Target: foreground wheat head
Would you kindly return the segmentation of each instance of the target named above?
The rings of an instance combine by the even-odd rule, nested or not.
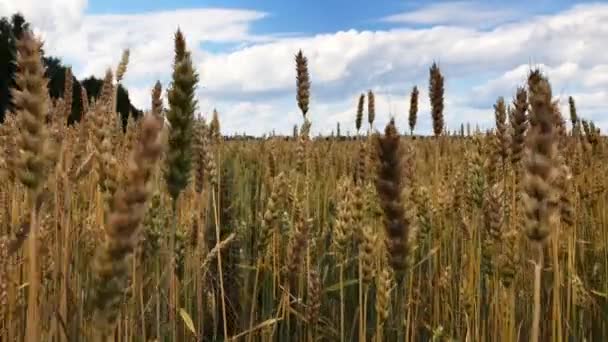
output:
[[[95,258],[93,265],[93,270],[95,278],[95,310],[93,318],[97,330],[99,341],[107,341],[112,334],[118,315],[121,301],[121,297],[129,279],[129,259],[132,255],[138,239],[137,233],[146,211],[145,203],[148,197],[147,183],[150,179],[153,167],[161,152],[159,134],[161,127],[161,123],[154,115],[147,115],[143,120],[141,137],[126,167],[123,183],[114,195],[112,208],[108,215],[108,220],[105,227],[106,237]]]
[[[401,195],[403,190],[403,179],[402,172],[403,168],[402,159],[403,154],[399,135],[395,126],[394,120],[391,120],[385,129],[385,133],[383,137],[377,139],[377,150],[379,163],[376,187],[382,209],[384,213],[384,225],[386,233],[386,246],[389,256],[389,260],[391,265],[395,271],[401,273],[405,271],[408,251],[408,236],[411,223],[406,215],[405,208]]]

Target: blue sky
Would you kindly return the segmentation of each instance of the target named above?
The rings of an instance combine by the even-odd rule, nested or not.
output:
[[[178,0],[174,1],[168,0],[133,0],[129,1],[119,0],[97,0],[89,2],[87,13],[97,14],[135,13],[197,8],[226,8],[255,10],[267,13],[268,17],[253,25],[252,31],[259,34],[286,33],[295,32],[305,34],[312,34],[332,32],[340,30],[356,29],[361,30],[381,30],[396,27],[394,23],[384,22],[380,19],[397,13],[417,10],[435,4],[456,3],[464,1],[435,1],[355,0],[320,0],[298,1],[272,0]],[[549,0],[521,1],[488,0],[477,2],[479,7],[488,8],[516,10],[524,15],[543,14],[554,13],[584,1]],[[421,24],[411,24],[410,27],[422,27],[427,25]]]
[[[178,25],[184,31],[201,79],[198,94],[201,114],[205,115],[217,107],[226,133],[247,131],[256,135],[271,131],[287,132],[302,119],[295,104],[295,81],[293,55],[301,48],[309,59],[312,82],[311,118],[314,132],[329,133],[339,121],[344,131],[352,129],[357,96],[370,88],[376,92],[379,128],[394,114],[404,130],[408,108],[407,94],[415,84],[422,90],[418,128],[421,133],[431,132],[427,91],[428,68],[433,61],[438,61],[446,78],[446,123],[454,130],[463,122],[479,123],[481,127],[492,127],[492,105],[500,95],[509,100],[531,66],[540,66],[548,75],[565,113],[567,96],[572,95],[578,100],[580,113],[608,130],[608,118],[603,117],[604,103],[608,103],[608,56],[596,52],[603,50],[608,37],[608,4],[579,1],[549,0],[529,1],[361,1],[209,0],[146,1],[92,0],[0,0],[0,15],[22,10],[44,38],[46,49],[73,66],[77,76],[102,75],[108,67],[115,68],[123,48],[130,48],[132,57],[125,81],[134,102],[143,109],[148,107],[150,88],[158,78],[165,85],[170,82],[173,34]]]

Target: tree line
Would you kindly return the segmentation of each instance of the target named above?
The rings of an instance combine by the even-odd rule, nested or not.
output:
[[[14,78],[16,71],[16,43],[26,30],[30,29],[30,25],[21,13],[16,13],[9,18],[5,17],[0,18],[0,122],[4,122],[5,113],[13,111],[13,107],[10,89],[15,86]],[[103,80],[92,76],[79,80],[73,76],[73,83],[72,104],[71,113],[68,118],[68,124],[79,121],[82,115],[82,92],[81,87],[85,88],[89,100],[97,98],[101,92]],[[48,56],[42,50],[43,62],[46,68],[46,76],[49,80],[48,86],[51,99],[55,99],[63,97],[66,72],[68,66],[64,65],[60,57]],[[120,113],[125,127],[130,113],[137,119],[143,113],[131,103],[128,92],[123,86],[119,85],[116,104],[118,113]]]

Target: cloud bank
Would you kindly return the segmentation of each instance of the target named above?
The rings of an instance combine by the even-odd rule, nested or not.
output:
[[[0,16],[19,10],[44,34],[47,52],[61,57],[73,66],[78,76],[101,75],[106,68],[115,66],[123,48],[131,48],[132,58],[125,82],[138,106],[148,108],[150,89],[157,78],[165,85],[170,81],[174,31],[179,26],[185,33],[201,80],[198,93],[201,113],[208,114],[214,107],[218,109],[224,133],[241,132],[260,134],[273,131],[289,133],[293,125],[301,121],[295,101],[294,55],[301,48],[308,58],[312,82],[311,116],[314,132],[328,133],[341,121],[342,132],[353,131],[357,96],[368,89],[376,90],[378,128],[386,123],[391,115],[396,115],[398,126],[407,128],[408,96],[412,86],[418,85],[421,90],[418,133],[431,133],[431,127],[427,91],[428,68],[434,60],[439,63],[446,79],[446,121],[449,128],[456,129],[463,122],[479,123],[483,127],[490,127],[493,119],[492,104],[499,95],[510,99],[518,85],[524,84],[529,67],[539,67],[549,75],[556,96],[566,105],[569,94],[576,97],[580,115],[596,121],[604,130],[608,129],[608,119],[602,117],[603,105],[608,102],[608,55],[601,52],[608,37],[608,4],[579,5],[560,12],[539,16],[523,15],[507,8],[492,10],[466,2],[436,4],[407,13],[400,13],[384,18],[372,18],[393,23],[393,29],[377,31],[351,29],[308,36],[257,35],[252,28],[255,22],[262,20],[269,14],[249,9],[181,9],[170,11],[131,14],[98,15],[86,13],[86,0],[47,0],[41,8],[36,0],[0,0]],[[452,20],[459,11],[469,13],[469,18]],[[212,44],[227,45],[229,49],[209,49]],[[411,27],[411,24],[426,24],[422,27]]]

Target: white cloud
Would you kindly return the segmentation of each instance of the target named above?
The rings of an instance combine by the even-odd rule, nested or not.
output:
[[[309,58],[313,85],[311,111],[314,119],[319,116],[321,126],[330,129],[336,125],[330,120],[332,112],[325,103],[342,104],[341,113],[354,113],[354,105],[343,98],[353,98],[362,90],[383,85],[393,91],[393,98],[405,97],[411,84],[418,84],[425,88],[428,68],[433,59],[438,59],[446,76],[446,121],[454,128],[462,121],[469,120],[491,122],[492,114],[491,106],[497,96],[511,97],[518,85],[524,84],[529,67],[540,66],[549,76],[554,86],[554,92],[558,97],[578,92],[594,92],[594,88],[608,81],[607,70],[603,65],[608,65],[608,56],[597,53],[599,45],[608,38],[608,26],[600,24],[608,20],[608,5],[585,5],[550,16],[541,16],[499,26],[489,31],[461,28],[436,27],[425,29],[394,30],[373,32],[352,30],[330,34],[279,40],[224,54],[212,55],[201,63],[201,68],[211,70],[206,81],[213,96],[232,96],[249,92],[253,98],[265,93],[274,94],[281,91],[291,94],[295,91],[294,77],[292,68],[294,52],[301,47]],[[427,112],[421,112],[421,129],[430,128]],[[471,86],[465,81],[472,77],[481,79]],[[379,107],[380,115],[387,117],[389,109]],[[401,111],[408,110],[404,104],[397,104]],[[587,109],[581,100],[580,109]]]
[[[598,87],[602,86],[604,87],[608,86],[608,64],[604,64],[598,65],[592,67],[589,71],[588,75],[584,78],[584,82],[586,86],[591,87]]]
[[[491,5],[484,5],[483,2],[463,1],[452,1],[432,4],[415,10],[387,16],[382,20],[391,23],[416,24],[479,26],[485,27],[509,21],[517,17],[518,13],[513,10],[492,8]]]
[[[352,30],[330,34],[280,40],[243,49],[225,54],[211,55],[200,63],[201,70],[207,70],[205,80],[211,91],[226,92],[257,92],[284,89],[293,86],[293,55],[299,48],[303,49],[308,57],[313,81],[323,87],[335,82],[337,87],[344,87],[354,83],[361,87],[367,87],[383,83],[426,77],[427,69],[433,60],[438,60],[447,74],[452,77],[462,77],[477,73],[494,73],[504,71],[527,62],[533,65],[540,62],[550,65],[560,65],[566,63],[583,67],[608,62],[608,56],[597,53],[597,47],[608,35],[608,25],[596,25],[608,19],[608,6],[587,6],[549,17],[540,17],[515,24],[508,24],[487,32],[472,29],[440,27],[425,29],[394,30],[373,32]],[[588,26],[596,26],[592,35]]]
[[[28,21],[35,24],[36,28],[51,37],[55,35],[64,33],[78,27],[81,23],[84,10],[87,5],[87,0],[53,0],[49,1],[31,0],[0,0],[0,16],[9,16],[17,12],[21,12],[26,17]]]
[[[486,103],[494,100],[499,96],[510,96],[515,94],[517,87],[524,86],[527,80],[527,76],[532,69],[537,68],[550,77],[554,94],[562,92],[571,92],[581,80],[586,79],[582,76],[589,74],[587,70],[581,70],[578,64],[570,62],[567,62],[553,67],[542,64],[529,65],[525,64],[520,65],[513,69],[506,72],[499,77],[490,80],[473,88],[471,96],[478,103]]]
[[[200,58],[203,54],[199,47],[205,42],[256,42],[268,40],[269,37],[251,35],[249,27],[251,23],[264,17],[265,13],[249,10],[212,8],[204,9],[184,9],[123,15],[94,15],[84,13],[87,4],[87,0],[19,0],[0,0],[0,15],[9,15],[18,11],[22,12],[25,16],[43,36],[47,53],[59,56],[65,61],[74,64],[77,76],[100,75],[109,67],[115,67],[124,48],[131,48],[131,61],[128,75],[135,79],[142,78],[152,79],[166,74],[172,63],[173,43],[174,33],[178,27],[183,31],[195,58]]]
[[[93,15],[84,13],[86,0],[47,0],[43,9],[36,8],[37,0],[0,0],[0,15],[22,8],[29,20],[44,31],[47,38],[47,51],[73,64],[79,77],[93,73],[101,77],[105,68],[115,66],[123,48],[131,48],[131,61],[125,82],[136,106],[149,107],[150,88],[157,78],[166,86],[170,78],[173,49],[173,34],[178,25],[184,31],[200,76],[199,97],[201,111],[207,113],[214,107],[218,108],[225,132],[244,131],[259,134],[273,130],[287,133],[302,120],[295,103],[294,54],[301,48],[308,57],[312,82],[311,117],[313,121],[313,132],[330,132],[340,120],[343,132],[353,129],[357,95],[370,88],[377,91],[377,128],[388,121],[389,111],[397,114],[397,124],[405,130],[409,91],[416,83],[421,90],[418,132],[429,133],[431,129],[426,91],[429,65],[435,60],[439,62],[446,79],[446,122],[454,130],[464,121],[476,121],[486,125],[492,122],[492,104],[498,96],[512,97],[516,86],[523,84],[530,66],[541,66],[551,79],[556,96],[576,95],[580,111],[596,119],[606,95],[602,87],[608,86],[608,55],[600,53],[608,37],[608,5],[600,4],[581,5],[552,15],[512,18],[509,11],[489,10],[482,5],[462,2],[431,6],[415,11],[399,22],[455,25],[368,31],[350,30],[307,36],[285,37],[280,35],[260,36],[252,33],[251,23],[264,18],[265,13],[238,9],[188,9],[127,15]],[[48,11],[54,19],[45,19],[44,8],[63,8],[76,15],[63,26],[47,24],[61,21],[60,11]],[[493,11],[502,12],[500,23],[490,30],[480,28]],[[215,52],[205,51],[205,42],[234,44],[230,51]],[[447,20],[464,10],[470,10],[465,21],[478,24],[466,25]],[[457,6],[445,13],[446,6]]]
[[[498,96],[503,96],[509,100],[515,93],[517,87],[525,84],[527,76],[531,68],[539,68],[548,76],[552,86],[553,95],[560,103],[563,116],[568,116],[568,97],[573,96],[576,100],[579,115],[583,117],[608,124],[608,119],[602,118],[608,101],[608,93],[604,89],[608,79],[608,65],[600,65],[589,68],[582,68],[577,63],[566,62],[553,67],[545,65],[521,65],[504,73],[499,77],[488,81],[474,88],[468,102],[473,104],[488,103],[496,100]]]
[[[265,14],[257,12],[242,10],[214,9],[185,9],[172,11],[148,13],[132,15],[95,15],[87,16],[87,20],[80,32],[75,33],[73,37],[76,42],[79,38],[82,43],[72,49],[65,55],[75,59],[85,55],[92,58],[93,63],[87,63],[80,73],[85,74],[98,73],[120,57],[120,49],[129,47],[132,51],[132,63],[128,74],[136,78],[156,73],[160,73],[170,68],[172,59],[174,34],[178,26],[185,34],[188,46],[193,49],[196,57],[200,52],[200,45],[204,42],[237,42],[263,39],[249,34],[248,26],[251,22],[262,18]],[[110,46],[118,47],[110,50]]]

